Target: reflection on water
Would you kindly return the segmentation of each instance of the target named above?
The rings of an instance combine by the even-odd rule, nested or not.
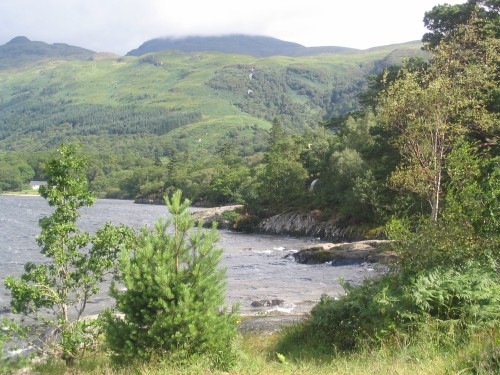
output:
[[[339,282],[339,277],[356,284],[366,276],[374,275],[375,270],[369,265],[350,265],[333,267],[327,264],[314,266],[298,264],[285,255],[298,250],[306,244],[307,240],[281,236],[241,234],[228,231],[219,231],[221,238],[217,245],[224,249],[222,264],[227,270],[227,304],[239,303],[241,314],[255,314],[273,310],[277,312],[299,314],[307,312],[319,299],[322,294],[336,295],[343,292]],[[0,269],[1,279],[10,274],[18,276],[22,273],[24,263],[31,260],[38,263],[47,261],[40,253],[34,238],[40,233],[37,220],[51,213],[51,209],[43,198],[24,196],[0,196]],[[111,221],[115,225],[122,224],[137,228],[146,225],[152,226],[159,217],[167,218],[166,207],[154,205],[138,205],[130,201],[114,200],[97,200],[93,207],[81,209],[80,229],[93,232],[107,221]],[[102,292],[92,300],[87,309],[88,314],[96,313],[113,302],[107,295],[107,285]],[[275,299],[284,300],[283,306],[252,307],[251,302]],[[10,297],[2,283],[0,287],[0,310],[9,305]]]

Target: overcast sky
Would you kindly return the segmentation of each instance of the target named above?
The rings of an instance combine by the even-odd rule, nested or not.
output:
[[[308,46],[340,46],[364,49],[372,47],[421,39],[425,31],[422,20],[426,11],[431,10],[434,5],[446,3],[453,4],[464,3],[465,0],[252,0],[245,1],[234,0],[0,0],[0,46],[17,36],[25,36],[32,40],[39,40],[49,43],[62,42],[102,52],[106,51],[124,54],[150,39],[169,36],[243,34],[270,36]]]

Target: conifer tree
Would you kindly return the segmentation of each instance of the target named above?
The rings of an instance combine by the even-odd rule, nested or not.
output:
[[[111,294],[116,300],[117,311],[124,315],[119,317],[108,312],[107,341],[117,361],[148,360],[153,357],[166,357],[180,359],[186,359],[201,355],[208,355],[218,365],[227,365],[232,355],[231,350],[232,341],[236,333],[236,315],[221,309],[224,303],[225,293],[225,270],[218,267],[222,250],[214,247],[218,236],[214,226],[210,232],[201,229],[201,223],[194,231],[194,218],[188,210],[190,203],[187,199],[181,202],[181,192],[177,191],[171,198],[164,197],[172,218],[166,222],[159,220],[153,230],[143,229],[136,246],[123,253],[120,265],[122,282],[125,290],[120,292],[117,286],[112,286]],[[173,224],[173,233],[168,232],[169,224]]]

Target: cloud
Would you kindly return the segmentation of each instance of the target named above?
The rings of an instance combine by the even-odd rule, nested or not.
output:
[[[125,53],[147,40],[161,36],[214,35],[238,33],[273,36],[278,38],[303,44],[307,46],[336,45],[361,48],[420,39],[424,32],[422,20],[425,12],[442,1],[436,0],[360,0],[356,1],[324,0],[258,0],[248,1],[226,0],[183,0],[177,1],[153,0],[0,0],[0,45],[19,35],[24,35],[33,40],[42,40],[50,43],[63,42],[99,51],[109,51]],[[464,1],[448,1],[448,3],[460,3]]]

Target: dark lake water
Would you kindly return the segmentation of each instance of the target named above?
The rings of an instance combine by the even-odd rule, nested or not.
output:
[[[276,311],[283,313],[300,314],[308,312],[324,293],[333,296],[343,293],[339,283],[339,277],[356,284],[377,272],[370,264],[335,266],[329,264],[317,265],[304,265],[295,263],[291,257],[286,258],[287,254],[297,251],[311,241],[283,236],[244,234],[221,230],[218,245],[223,249],[222,266],[226,267],[227,285],[226,297],[228,304],[239,303],[241,313],[250,315]],[[46,258],[40,254],[40,250],[34,239],[40,232],[38,225],[39,219],[50,214],[51,210],[43,198],[28,196],[10,196],[2,195],[0,199],[0,267],[0,311],[9,305],[10,295],[3,285],[3,279],[10,274],[17,276],[23,273],[23,266],[27,261],[46,262]],[[93,207],[81,209],[80,228],[92,233],[107,221],[137,228],[147,225],[151,227],[158,218],[168,216],[165,206],[135,204],[131,201],[115,200],[97,200]],[[93,314],[112,304],[112,300],[108,295],[108,286],[104,285],[101,293],[92,300],[87,309],[87,314]],[[256,308],[251,306],[253,301],[281,299],[285,303],[280,307],[264,307]]]

